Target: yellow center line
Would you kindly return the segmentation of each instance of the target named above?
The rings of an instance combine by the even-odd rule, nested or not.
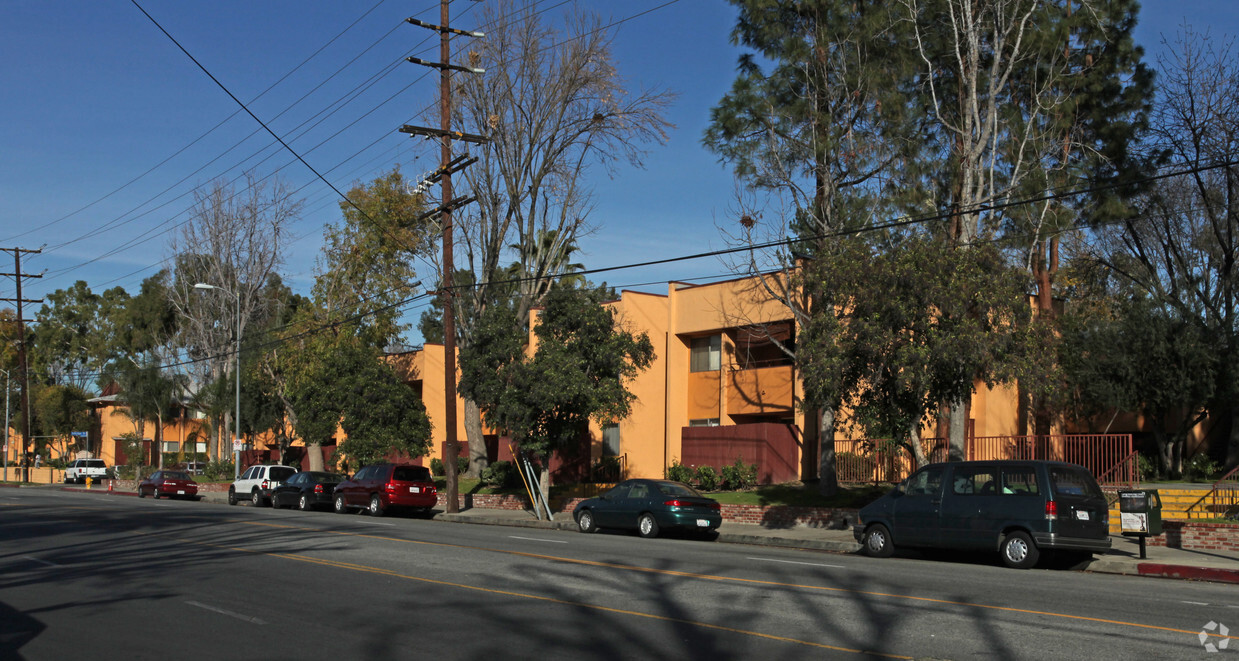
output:
[[[798,639],[681,618],[669,617],[651,613],[621,609],[594,604],[506,590],[502,590],[414,576],[387,569],[295,554],[266,552],[242,547],[219,545],[194,540],[169,538],[179,542],[220,549],[278,558],[420,582],[440,586],[467,590],[517,598],[530,599],[567,606],[685,625],[822,649],[895,659],[911,660],[913,657],[835,646],[806,640]],[[273,524],[256,524],[274,527],[298,528]],[[447,544],[439,544],[443,546],[458,546]],[[370,537],[367,535],[355,535],[361,537]]]

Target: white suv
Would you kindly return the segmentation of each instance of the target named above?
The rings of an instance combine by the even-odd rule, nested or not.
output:
[[[293,467],[281,465],[257,465],[249,467],[229,488],[228,495],[228,504],[235,505],[242,499],[250,499],[254,506],[260,506],[270,503],[270,498],[274,489],[282,484],[288,477],[300,471]]]
[[[84,483],[88,477],[95,481],[98,481],[107,477],[107,468],[105,462],[101,459],[78,459],[71,462],[65,470],[64,481],[66,483],[76,482],[77,483]]]

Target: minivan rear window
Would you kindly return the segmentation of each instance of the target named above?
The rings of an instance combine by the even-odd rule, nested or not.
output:
[[[104,461],[99,459],[93,460],[87,460],[85,465],[89,467],[104,467],[105,465]]]
[[[420,466],[399,466],[394,468],[392,479],[396,481],[420,481],[427,482],[431,480],[431,475],[428,468]]]
[[[1050,480],[1054,493],[1064,495],[1086,496],[1100,498],[1104,497],[1092,476],[1085,469],[1068,466],[1051,466],[1049,470]]]

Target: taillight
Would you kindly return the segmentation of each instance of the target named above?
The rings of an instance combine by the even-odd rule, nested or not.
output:
[[[262,480],[264,481],[261,483],[261,487],[264,491],[265,490],[269,489],[269,481],[267,480]]]
[[[671,507],[703,507],[703,508],[719,510],[721,506],[717,503],[698,503],[676,499],[664,501],[663,505]]]
[[[1055,501],[1050,500],[1046,502],[1045,507],[1045,516],[1047,520],[1057,520],[1057,505]]]
[[[323,485],[321,484],[316,484],[314,490],[315,493],[318,494],[324,493]]]
[[[397,488],[395,484],[391,482],[389,482],[384,485],[385,490],[391,492],[391,491],[395,491]]]

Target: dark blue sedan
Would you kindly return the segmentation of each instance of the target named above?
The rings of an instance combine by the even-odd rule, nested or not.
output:
[[[719,503],[701,494],[687,484],[668,480],[632,479],[622,482],[602,495],[580,502],[572,513],[582,533],[591,533],[601,528],[635,529],[641,537],[657,537],[662,530],[677,530],[695,532],[709,532],[719,527],[722,521]]]
[[[320,509],[330,505],[337,485],[346,480],[344,476],[332,473],[319,471],[305,471],[293,474],[272,492],[271,503],[274,508],[289,507],[296,507],[302,510]]]

